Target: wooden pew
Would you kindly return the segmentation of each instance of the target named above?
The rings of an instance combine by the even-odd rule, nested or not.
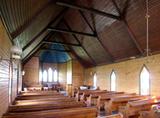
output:
[[[111,114],[112,114],[113,111],[117,111],[118,112],[120,106],[124,106],[130,101],[135,101],[148,98],[150,96],[142,96],[136,95],[132,95],[130,96],[119,96],[111,98],[108,102],[105,102],[105,106],[104,106],[106,113]]]
[[[55,97],[53,98],[60,97],[65,97],[61,94],[56,94],[58,95],[37,95],[33,96],[35,95],[27,96],[18,96],[17,95],[16,100],[27,100],[36,99],[47,98],[45,99],[49,98],[51,98]]]
[[[160,104],[158,105],[154,105],[150,108],[152,109],[148,111],[140,111],[140,115],[139,118],[160,118]]]
[[[93,90],[95,91],[91,90],[93,91],[84,91],[82,95],[80,97],[80,101],[86,101],[87,100],[87,96],[88,97],[92,94],[100,94],[111,93],[109,91],[105,90]]]
[[[45,98],[34,99],[28,100],[18,100],[14,101],[13,105],[18,105],[26,103],[36,102],[39,101],[39,102],[44,101],[49,101],[47,102],[52,101],[63,101],[68,100],[75,101],[75,98],[72,98],[65,96],[61,97],[57,97]]]
[[[30,105],[38,103],[39,104],[47,102],[47,103],[50,102],[50,103],[57,102],[74,102],[72,101],[76,102],[77,101],[73,98],[65,97],[63,98],[59,97],[61,98],[57,98],[45,99],[31,100],[19,100],[14,102],[13,105]]]
[[[67,101],[51,101],[53,102],[49,101],[51,102],[34,102],[33,104],[17,105],[13,105],[9,106],[8,112],[21,112],[36,111],[45,110],[58,109],[71,108],[82,107],[86,107],[86,103],[85,105],[83,102]]]
[[[83,107],[81,108],[77,108],[65,109],[49,110],[42,111],[28,112],[13,113],[9,113],[5,114],[2,118],[96,118],[97,116],[97,112],[96,108],[91,108]]]
[[[96,92],[100,92],[105,91],[107,90],[78,90],[78,91],[75,96],[76,96],[76,100],[79,101],[80,101],[80,97],[81,99],[83,98],[84,94],[89,93],[90,94]],[[81,96],[82,96],[82,97],[81,97]]]
[[[90,94],[89,98],[88,96],[86,102],[87,106],[93,106],[91,105],[96,106],[97,105],[97,101],[99,98],[99,96],[103,96],[115,94],[124,94],[124,92],[118,92],[108,91],[110,92],[102,93],[104,92],[100,93],[101,92],[97,93],[94,93]]]
[[[116,94],[117,93],[113,94],[104,94],[99,96],[96,102],[96,105],[99,111],[101,108],[104,109],[105,103],[109,102],[110,99],[111,101],[111,98],[123,96],[132,96],[137,94],[133,93],[126,93],[120,94],[122,93]]]
[[[19,97],[20,96],[27,96],[36,95],[34,96],[39,95],[54,95],[61,94],[55,91],[40,91],[38,92],[30,92],[20,93]]]
[[[123,118],[123,115],[120,113],[117,114],[105,116],[100,116],[96,118]]]
[[[160,104],[160,98],[155,98],[157,99],[153,98],[148,98],[150,99],[147,99],[135,101],[128,102],[127,105],[120,108],[119,111],[123,114],[124,118],[135,117],[139,118],[137,117],[139,116],[141,111],[149,111],[151,109],[152,105]]]

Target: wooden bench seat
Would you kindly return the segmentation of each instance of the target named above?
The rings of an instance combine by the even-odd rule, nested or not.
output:
[[[82,92],[84,93],[80,95],[80,101],[86,101],[87,100],[87,96],[88,97],[92,94],[105,94],[106,92],[106,94],[111,92],[104,90],[97,90],[95,91],[90,91]]]
[[[78,102],[80,100],[81,96],[82,96],[86,93],[90,93],[90,94],[95,92],[99,92],[106,91],[108,90],[78,90],[78,91],[75,95],[75,96]]]
[[[44,103],[42,104],[48,103],[61,102],[75,102],[77,101],[73,98],[65,97],[64,99],[60,98],[55,98],[57,99],[53,98],[55,99],[46,99],[32,100],[23,100],[15,101],[13,105],[29,105],[40,104]]]
[[[133,96],[137,94],[134,93],[125,93],[121,94],[104,94],[99,96],[95,104],[96,104],[97,108],[100,110],[101,108],[104,109],[105,103],[108,102],[110,102],[108,101],[112,99],[110,98],[112,98],[120,96]]]
[[[108,114],[112,114],[113,111],[118,111],[120,106],[124,106],[130,101],[135,101],[148,98],[150,96],[144,96],[134,95],[136,96],[132,95],[134,96],[120,96],[111,98],[108,102],[105,102],[105,107],[104,105],[105,110]]]
[[[117,114],[105,116],[100,116],[96,118],[123,118],[123,115],[119,113]]]
[[[75,108],[65,109],[51,110],[39,111],[31,112],[27,112],[13,113],[9,113],[5,114],[2,118],[96,118],[97,116],[97,112],[96,108],[91,108],[84,107],[80,108]]]
[[[85,107],[86,105],[86,104],[82,102],[68,101],[56,101],[52,102],[46,102],[40,103],[38,102],[34,104],[18,105],[13,105],[9,106],[8,112],[22,112],[33,111],[44,110],[59,109],[70,108],[81,107]]]
[[[39,96],[38,95],[44,96],[42,95],[57,95],[61,93],[55,92],[46,92],[40,93],[42,92],[38,93],[26,93],[18,95],[19,96],[37,96],[35,95]]]
[[[50,98],[65,97],[61,94],[56,94],[58,95],[42,95],[44,96],[39,95],[33,96],[34,95],[30,96],[20,96],[16,97],[15,101],[16,100],[27,100],[36,99],[47,98],[45,99]]]
[[[135,116],[139,116],[141,111],[147,111],[151,109],[152,105],[159,104],[160,104],[160,99],[158,98],[159,99],[151,98],[149,99],[147,99],[135,101],[128,102],[126,106],[120,107],[119,111],[124,115],[124,118],[134,117]]]
[[[96,106],[97,105],[97,101],[99,97],[99,96],[103,96],[117,94],[124,94],[124,92],[114,92],[110,91],[112,92],[102,93],[104,92],[100,93],[94,93],[90,94],[90,96],[85,99],[87,99],[86,102],[87,106],[92,106],[90,105]]]
[[[37,102],[37,101],[41,102],[42,101],[49,101],[47,102],[52,101],[63,101],[68,100],[75,101],[75,98],[65,97],[66,96],[62,97],[58,97],[54,98],[55,97],[47,98],[34,99],[30,100],[18,100],[14,101],[13,105],[17,105],[20,104],[18,105],[25,103]]]

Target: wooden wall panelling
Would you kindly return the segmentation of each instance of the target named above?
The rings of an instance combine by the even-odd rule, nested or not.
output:
[[[0,21],[0,56],[4,58],[2,59],[6,59],[4,60],[0,60],[0,118],[4,112],[5,113],[8,107],[9,101],[9,88],[8,90],[9,86],[9,63],[10,53],[10,49],[11,45],[12,45],[5,29],[2,23],[1,18]]]
[[[23,85],[24,87],[38,85],[39,83],[39,58],[37,57],[32,57],[24,66],[23,70],[25,71],[25,75],[23,77]]]

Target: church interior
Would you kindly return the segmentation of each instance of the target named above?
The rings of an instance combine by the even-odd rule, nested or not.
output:
[[[89,118],[160,118],[160,0],[0,0],[0,118]]]

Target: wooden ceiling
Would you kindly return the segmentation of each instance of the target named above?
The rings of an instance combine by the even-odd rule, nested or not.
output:
[[[23,63],[25,63],[34,55],[42,57],[51,61],[53,57],[53,62],[60,60],[66,61],[71,58],[78,59],[85,67],[98,66],[96,65],[108,64],[125,60],[129,59],[134,56],[136,57],[140,57],[144,56],[146,45],[146,37],[145,0],[75,0],[77,1],[69,0],[5,0],[1,0],[0,5],[1,17],[4,23],[9,35],[12,42],[23,49]],[[149,12],[150,16],[149,23],[149,48],[153,54],[160,52],[160,26],[159,22],[160,16],[160,0],[149,0]],[[61,53],[60,49],[64,49],[65,53]],[[53,49],[52,47],[56,47],[58,49]],[[50,50],[56,50],[54,51],[48,51]]]

